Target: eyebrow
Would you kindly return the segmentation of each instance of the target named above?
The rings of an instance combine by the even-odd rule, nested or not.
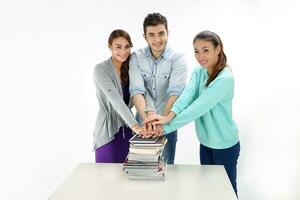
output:
[[[158,32],[158,34],[166,33],[164,32],[166,31],[162,31]],[[149,32],[148,35],[152,34],[156,34],[157,33],[151,32]]]
[[[209,48],[205,46],[200,49],[204,49]],[[200,50],[198,48],[194,48],[194,50]]]
[[[113,45],[117,46],[122,46],[122,44],[121,44],[116,43],[116,44]],[[131,45],[129,43],[125,45],[123,46],[126,46]]]

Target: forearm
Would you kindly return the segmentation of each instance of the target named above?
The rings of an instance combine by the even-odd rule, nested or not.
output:
[[[146,107],[146,104],[144,96],[141,94],[135,94],[132,99],[136,109],[138,113],[141,117],[144,120],[147,116],[145,111]]]
[[[177,100],[178,96],[172,95],[174,96],[170,96],[167,101],[165,107],[163,115],[166,116],[168,115],[171,110],[172,107],[176,100]]]

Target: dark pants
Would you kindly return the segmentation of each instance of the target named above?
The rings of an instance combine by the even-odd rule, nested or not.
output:
[[[231,183],[232,186],[237,196],[237,181],[236,183],[237,175],[237,161],[239,156],[240,150],[240,143],[238,142],[237,144],[229,148],[225,149],[213,149],[200,144],[200,159],[201,165],[222,165],[224,166]]]
[[[177,135],[177,131],[175,131],[165,135],[168,140],[168,141],[164,148],[163,152],[163,156],[165,159],[167,164],[174,164],[174,161],[176,149]]]
[[[115,137],[112,141],[100,147],[95,150],[95,159],[96,163],[123,163],[125,160],[129,151],[129,140],[132,136],[132,134],[131,129],[130,129],[126,127],[125,126],[123,131],[123,127],[121,127]]]

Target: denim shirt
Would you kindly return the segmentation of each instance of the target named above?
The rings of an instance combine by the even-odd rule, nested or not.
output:
[[[166,47],[161,56],[157,60],[152,56],[151,51],[149,47],[144,47],[146,48],[135,51],[132,55],[130,59],[129,67],[130,85],[129,90],[132,98],[136,94],[143,94],[145,98],[146,104],[146,111],[152,110],[159,114],[163,114],[165,107],[167,101],[170,96],[179,96],[184,89],[187,77],[187,66],[183,55],[173,52],[170,48]]]

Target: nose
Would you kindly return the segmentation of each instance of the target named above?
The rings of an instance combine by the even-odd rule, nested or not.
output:
[[[128,52],[128,50],[124,48],[124,50],[123,48],[120,52],[121,55],[126,55],[130,53],[130,49]]]
[[[154,40],[155,44],[156,43],[160,42],[160,37],[159,36],[155,36],[153,40]]]

